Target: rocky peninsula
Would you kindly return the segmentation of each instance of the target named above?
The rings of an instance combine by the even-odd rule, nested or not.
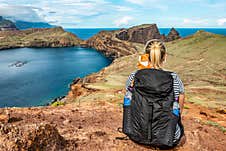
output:
[[[137,43],[145,44],[148,40],[155,39],[160,39],[163,41],[167,41],[167,42],[175,40],[181,38],[178,32],[173,28],[172,28],[167,36],[163,35],[161,35],[158,28],[156,24],[142,24],[144,25],[135,26],[127,29],[123,29],[111,31],[102,31],[92,37],[86,41],[84,45],[97,49],[99,51],[103,52],[107,57],[116,58],[133,54],[137,53],[139,48],[137,48]]]
[[[32,47],[36,47],[40,48],[45,47],[64,47],[75,46],[79,46],[82,41],[75,35],[69,32],[63,31],[65,30],[61,27],[56,27],[52,28],[33,28],[25,30],[14,30],[0,31],[0,50],[13,48]]]

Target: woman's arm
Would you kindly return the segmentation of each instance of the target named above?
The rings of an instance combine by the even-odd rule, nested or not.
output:
[[[129,75],[129,76],[126,83],[126,90],[128,90],[129,86],[132,86],[133,84],[133,82],[136,72],[137,71],[133,72]]]
[[[183,83],[179,77],[176,73],[172,73],[172,74],[174,81],[174,85],[173,83],[174,88],[174,92],[175,98],[179,103],[180,111],[181,115],[183,110],[185,97],[185,92]]]
[[[181,115],[184,107],[185,94],[183,93],[179,95],[179,100],[180,110]]]

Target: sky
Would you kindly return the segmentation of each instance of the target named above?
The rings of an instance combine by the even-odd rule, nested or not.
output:
[[[141,24],[145,24],[156,23],[160,27],[185,27],[189,28],[198,27],[209,27],[226,28],[226,0],[155,0],[0,0],[0,16],[4,16],[13,20],[20,20],[34,22],[46,22],[55,25],[62,26],[65,28],[103,28],[128,27]]]

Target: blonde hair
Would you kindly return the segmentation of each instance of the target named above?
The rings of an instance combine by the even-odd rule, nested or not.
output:
[[[156,69],[160,69],[162,68],[162,64],[165,58],[166,53],[166,49],[164,45],[161,41],[157,39],[153,39],[153,40],[148,41],[145,46],[145,53],[148,54],[149,54],[149,60],[151,64],[151,68],[152,67]]]

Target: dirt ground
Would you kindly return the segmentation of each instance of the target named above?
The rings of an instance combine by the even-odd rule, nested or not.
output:
[[[69,143],[61,150],[126,150],[156,150],[146,146],[142,146],[132,142],[131,140],[120,140],[116,138],[125,136],[117,131],[117,129],[122,126],[122,107],[114,103],[111,103],[104,101],[84,102],[80,104],[75,103],[57,107],[48,107],[26,108],[20,108],[6,109],[10,115],[10,123],[5,125],[12,125],[16,127],[25,135],[24,131],[27,131],[27,127],[31,126],[30,131],[34,130],[31,125],[48,124],[56,128],[61,136]],[[183,118],[183,123],[185,127],[185,132],[187,140],[185,144],[181,147],[173,149],[175,150],[184,151],[222,151],[226,150],[225,143],[226,145],[226,133],[222,131],[219,127],[213,124],[211,125],[204,121],[222,121],[222,126],[226,120],[226,114],[218,113],[214,110],[209,109],[189,103],[186,103],[186,109],[184,109]],[[12,140],[8,139],[7,142],[0,142],[0,143],[7,143],[12,144]],[[1,137],[9,137],[9,134],[5,135],[2,134]],[[35,139],[39,139],[37,135]],[[1,109],[1,111],[6,110],[5,109]],[[27,136],[20,136],[26,138]],[[18,134],[17,137],[20,137]]]

